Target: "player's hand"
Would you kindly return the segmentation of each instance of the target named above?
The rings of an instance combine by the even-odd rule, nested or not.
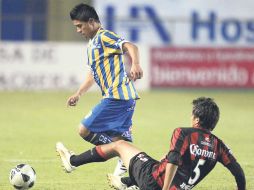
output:
[[[67,105],[70,106],[76,106],[77,103],[80,97],[80,95],[79,94],[75,94],[71,96],[70,96],[67,101]]]
[[[143,71],[139,64],[132,64],[132,66],[130,72],[131,80],[135,80],[134,81],[138,79],[141,79],[143,76]]]

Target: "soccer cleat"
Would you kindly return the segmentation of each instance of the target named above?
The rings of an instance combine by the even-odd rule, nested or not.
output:
[[[113,175],[118,176],[123,176],[127,171],[127,169],[121,159],[118,159],[117,164],[114,171]]]
[[[70,160],[70,158],[73,154],[74,156],[74,153],[70,151],[60,142],[59,142],[57,143],[56,144],[56,150],[58,153],[61,159],[63,167],[64,167],[64,169],[67,173],[71,173],[76,167],[71,165]]]
[[[121,178],[120,176],[116,176],[112,174],[107,174],[108,181],[110,186],[111,187],[117,190],[126,190],[127,186],[128,185],[126,185],[121,182]]]
[[[132,186],[131,186],[125,189],[126,190],[140,190],[139,187],[138,187],[134,185]]]

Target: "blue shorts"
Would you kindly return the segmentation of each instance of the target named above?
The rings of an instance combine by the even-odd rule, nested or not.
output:
[[[100,103],[93,108],[85,117],[81,122],[86,128],[92,132],[96,133],[101,132],[105,133],[111,137],[120,136],[124,137],[127,140],[132,141],[131,136],[132,117],[134,112],[136,101],[132,99],[130,100],[123,100],[111,99],[105,98],[107,99],[102,99]]]

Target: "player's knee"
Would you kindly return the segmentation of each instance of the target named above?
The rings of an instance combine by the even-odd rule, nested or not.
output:
[[[86,127],[81,124],[80,125],[78,131],[79,135],[83,138],[87,137],[88,136],[90,132]]]
[[[117,149],[121,149],[127,142],[124,140],[119,140],[114,142],[115,147],[113,148]]]

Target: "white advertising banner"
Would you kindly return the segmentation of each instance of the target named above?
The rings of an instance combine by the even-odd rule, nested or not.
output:
[[[155,46],[162,45],[187,46],[254,46],[254,0],[205,0],[161,0],[157,1],[153,0],[131,0],[118,2],[118,0],[95,0],[94,5],[98,13],[105,28],[115,31],[129,40],[134,42],[147,44]]]
[[[5,90],[20,89],[25,90],[38,89],[72,89],[77,87],[84,77],[86,56],[85,50],[85,46],[80,44],[67,44],[65,45],[53,43],[9,43],[1,43],[0,48],[0,90]]]
[[[86,66],[87,57],[86,50],[86,43],[18,43],[6,42],[0,44],[0,90],[57,90],[61,89],[66,90],[73,90],[77,89],[84,79],[88,69]],[[149,87],[149,82],[146,75],[143,80],[138,80],[136,83],[137,88],[142,90]],[[141,64],[147,74],[148,66],[148,57],[146,54],[142,59],[142,63],[146,63],[146,65]],[[141,48],[141,55],[147,52],[146,48]],[[90,90],[99,90],[96,84]]]

